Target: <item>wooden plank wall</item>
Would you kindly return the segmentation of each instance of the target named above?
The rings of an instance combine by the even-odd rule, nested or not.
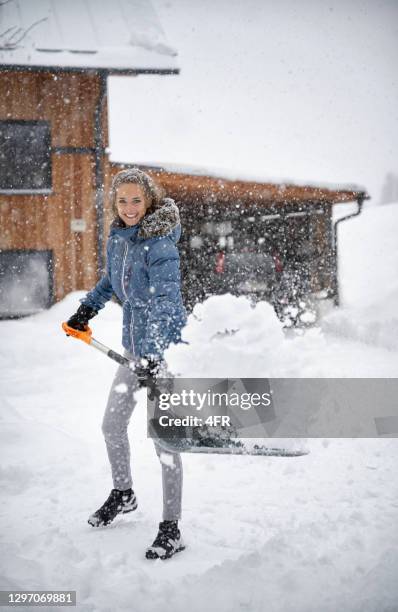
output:
[[[52,182],[53,190],[50,195],[12,195],[0,194],[0,249],[52,249],[56,268],[54,278],[56,301],[62,298],[71,291],[91,288],[96,282],[96,237],[94,177],[94,156],[89,153],[81,154],[52,153]],[[37,73],[12,71],[0,73],[0,119],[41,120],[51,121],[52,147],[94,147],[94,111],[99,92],[99,80],[97,76],[77,73]],[[83,233],[71,232],[71,222],[72,218],[82,218],[86,221],[87,231]]]

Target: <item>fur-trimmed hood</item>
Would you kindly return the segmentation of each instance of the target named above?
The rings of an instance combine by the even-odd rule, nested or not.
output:
[[[180,224],[179,210],[173,199],[165,196],[155,208],[153,212],[145,215],[139,225],[138,236],[141,238],[145,239],[162,236],[166,236]],[[116,217],[111,226],[112,229],[121,228],[128,228],[119,217]]]
[[[173,199],[165,197],[154,211],[154,212],[147,215],[142,220],[138,235],[143,238],[149,238],[166,235],[172,231],[176,226],[180,224],[179,210]]]

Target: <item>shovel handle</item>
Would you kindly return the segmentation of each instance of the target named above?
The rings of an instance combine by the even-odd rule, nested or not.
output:
[[[77,330],[69,326],[68,326],[66,322],[62,323],[62,328],[67,335],[79,339],[95,348],[101,352],[107,355],[109,358],[118,363],[118,364],[130,369],[134,369],[134,362],[119,354],[92,337],[92,330],[87,326],[86,330],[83,331]]]
[[[67,335],[79,339],[105,354],[111,359],[117,363],[131,370],[135,370],[136,360],[131,360],[119,354],[92,337],[92,331],[88,325],[84,331],[77,330],[67,325],[64,321],[62,324],[62,328]],[[145,385],[148,390],[148,398],[153,401],[155,397],[159,396],[160,392],[155,382],[149,377]],[[140,375],[137,373],[138,379],[140,379]]]

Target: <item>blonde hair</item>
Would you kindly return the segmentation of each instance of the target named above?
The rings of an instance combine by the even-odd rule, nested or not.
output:
[[[131,168],[121,171],[116,174],[113,179],[110,192],[110,199],[113,212],[116,218],[118,217],[118,213],[116,205],[116,195],[117,189],[121,184],[132,183],[137,184],[141,186],[145,195],[146,203],[146,213],[151,212],[158,207],[165,194],[164,189],[157,184],[149,175],[138,168]]]

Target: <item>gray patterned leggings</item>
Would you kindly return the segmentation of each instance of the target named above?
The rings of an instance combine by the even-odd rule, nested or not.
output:
[[[136,405],[136,400],[133,393],[138,388],[136,374],[121,365],[117,371],[112,384],[102,424],[102,431],[104,435],[108,455],[111,467],[113,483],[114,488],[124,490],[133,487],[130,464],[130,448],[127,429],[132,414]],[[177,520],[181,518],[181,506],[183,473],[180,453],[166,453],[170,456],[163,463],[161,460],[163,493],[163,520]],[[163,453],[155,442],[155,449],[159,458]],[[125,351],[125,356],[131,358],[129,353]]]

